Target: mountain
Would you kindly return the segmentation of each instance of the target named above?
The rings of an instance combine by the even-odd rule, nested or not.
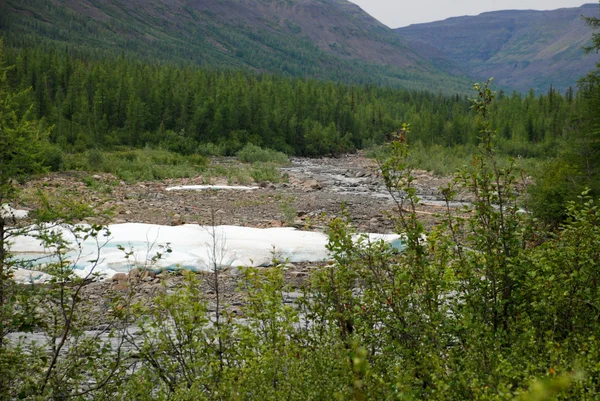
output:
[[[359,7],[345,0],[0,0],[0,32],[9,46],[23,47],[37,44],[67,46],[73,51],[132,55],[153,61],[183,63],[189,63],[216,68],[249,69],[261,72],[360,83],[369,83],[448,91],[459,90],[464,91],[466,80],[452,76],[441,67],[435,66],[412,49],[401,37],[366,13]]]
[[[537,92],[546,92],[551,84],[560,91],[576,84],[577,80],[595,67],[599,56],[583,54],[582,46],[590,43],[592,32],[580,16],[597,16],[599,12],[598,4],[587,4],[577,8],[565,8],[551,11],[513,10],[489,12],[474,16],[458,17],[436,22],[412,25],[394,30],[402,37],[422,56],[439,65],[448,66],[453,64],[468,74],[478,79],[485,79],[494,76],[496,84],[524,92],[532,88]]]

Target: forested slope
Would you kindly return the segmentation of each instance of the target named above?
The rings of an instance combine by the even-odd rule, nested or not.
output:
[[[357,83],[368,83],[445,91],[464,91],[466,80],[446,73],[421,57],[390,29],[372,18],[357,6],[345,0],[318,1],[314,0],[273,1],[267,0],[211,0],[205,1],[173,0],[129,1],[85,0],[81,1],[3,0],[0,4],[0,33],[5,36],[5,45],[20,47],[42,43],[46,46],[66,47],[78,51],[91,49],[99,55],[117,55],[121,53],[150,61],[197,65],[222,69],[245,69],[257,72],[267,72],[298,77],[307,77]]]

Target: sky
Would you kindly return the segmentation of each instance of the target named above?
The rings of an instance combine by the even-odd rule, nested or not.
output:
[[[567,7],[577,7],[586,3],[595,3],[595,0],[582,1],[578,0],[459,0],[350,0],[378,20],[392,28],[402,27],[415,23],[420,23],[441,20],[454,16],[475,15],[488,11],[514,9],[550,10]]]

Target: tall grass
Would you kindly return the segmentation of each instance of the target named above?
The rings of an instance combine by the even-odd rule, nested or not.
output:
[[[268,150],[259,150],[251,149],[245,155],[259,155],[258,159],[263,159],[264,154],[268,155],[269,162],[255,161],[251,164],[234,162],[217,163],[212,164],[209,158],[199,155],[190,155],[186,156],[163,149],[146,148],[142,149],[131,149],[112,151],[90,150],[82,153],[62,154],[61,159],[61,170],[78,170],[78,171],[111,173],[121,180],[128,182],[148,181],[172,178],[185,178],[202,177],[207,184],[213,177],[226,178],[228,183],[245,185],[255,182],[279,182],[283,180],[279,168],[279,164],[272,161],[277,160],[282,163],[284,159],[276,152]],[[290,162],[285,155],[285,162]],[[244,160],[252,160],[252,156]]]
[[[143,148],[108,152],[93,149],[83,153],[69,154],[63,154],[64,170],[75,170],[110,173],[125,181],[130,182],[156,180],[170,178],[196,177],[210,162],[206,157],[195,155],[185,156],[162,149]]]

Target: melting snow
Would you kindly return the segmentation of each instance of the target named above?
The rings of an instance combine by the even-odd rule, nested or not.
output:
[[[244,186],[238,186],[216,185],[189,185],[187,186],[178,186],[170,187],[166,188],[166,191],[192,190],[198,191],[207,190],[241,190],[245,191],[256,190],[260,187],[252,186],[254,187]]]
[[[271,228],[263,229],[233,226],[202,226],[189,224],[180,226],[164,226],[136,223],[109,225],[110,237],[89,238],[81,242],[79,248],[69,227],[57,227],[73,246],[73,250],[66,256],[73,262],[77,274],[85,277],[92,270],[110,278],[115,272],[127,272],[131,267],[143,265],[155,270],[170,269],[168,270],[187,269],[194,271],[207,271],[214,262],[219,266],[267,266],[271,264],[274,257],[281,261],[300,262],[316,262],[328,260],[329,256],[326,246],[328,239],[324,233],[300,231],[294,228]],[[50,251],[42,246],[39,241],[29,236],[19,236],[12,240],[11,251],[17,259],[30,260],[32,265],[51,262],[48,258]],[[366,234],[370,241],[383,240],[388,242],[401,251],[403,246],[399,235],[389,234]],[[164,255],[154,265],[150,265],[150,260],[158,251]],[[128,262],[121,247],[132,252]],[[166,245],[173,250],[169,253],[163,252]],[[96,256],[100,247],[100,257]],[[94,259],[99,259],[95,267]]]
[[[27,217],[29,212],[25,210],[13,209],[10,205],[6,204],[5,204],[0,207],[0,217],[5,218],[9,218],[22,219]]]

